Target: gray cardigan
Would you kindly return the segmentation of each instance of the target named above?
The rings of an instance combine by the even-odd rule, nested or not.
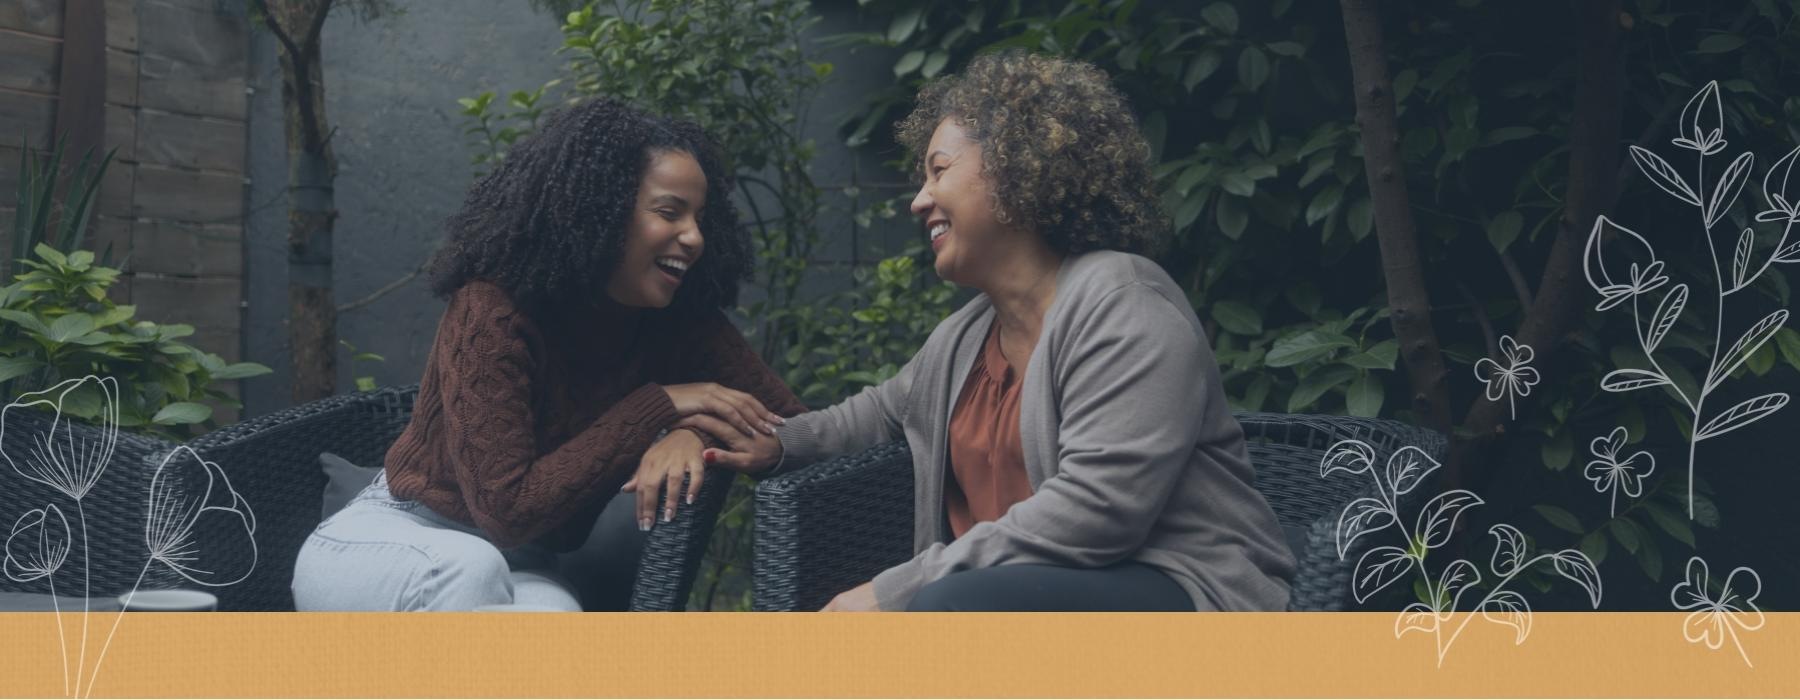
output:
[[[943,506],[950,411],[995,316],[988,297],[979,296],[938,325],[919,352],[895,377],[829,408],[789,419],[780,432],[786,466],[847,454],[904,436],[913,452],[915,473],[914,557],[873,579],[880,608],[899,611],[925,585],[956,571],[1025,563],[1097,568],[1128,559],[1156,567],[1182,585],[1200,610],[1283,610],[1295,565],[1276,518],[1253,484],[1242,430],[1227,407],[1213,353],[1183,292],[1155,262],[1115,251],[1069,256],[1058,275],[1056,293],[1023,379],[1020,420],[1025,466],[1034,493],[995,521],[980,523],[952,542]]]

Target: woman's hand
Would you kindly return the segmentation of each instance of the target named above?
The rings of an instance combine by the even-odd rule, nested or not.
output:
[[[702,456],[706,464],[717,466],[751,475],[758,474],[779,463],[784,451],[779,440],[774,434],[755,434],[747,437],[724,421],[708,414],[697,414],[680,419],[674,427],[699,429],[726,445],[726,449],[707,449]]]
[[[839,594],[823,608],[820,612],[880,612],[872,581]]]
[[[691,383],[663,386],[679,415],[686,417],[704,413],[713,415],[732,425],[745,436],[754,437],[760,432],[770,436],[775,434],[774,426],[784,424],[785,420],[767,409],[752,395],[713,383]]]
[[[704,463],[702,456],[704,445],[699,436],[690,430],[675,428],[648,449],[632,479],[622,488],[622,492],[637,493],[637,518],[640,530],[648,531],[655,521],[657,501],[663,500],[662,520],[669,523],[674,517],[682,490],[683,478],[687,478],[687,503],[692,504],[700,490],[704,473]]]

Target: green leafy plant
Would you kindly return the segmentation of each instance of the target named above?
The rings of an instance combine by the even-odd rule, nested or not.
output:
[[[193,326],[136,320],[136,307],[116,304],[107,293],[120,271],[95,264],[94,253],[80,249],[66,255],[41,242],[35,249],[36,258],[17,261],[28,269],[0,290],[0,392],[7,396],[46,389],[66,379],[95,375],[118,381],[118,426],[180,439],[189,435],[191,425],[211,426],[212,408],[203,402],[237,406],[237,401],[211,385],[215,382],[270,374],[270,369],[257,363],[229,363],[180,340],[195,333]],[[101,412],[102,398],[97,391],[77,391],[65,398],[64,413],[91,420]]]
[[[357,390],[365,392],[377,390],[377,385],[373,375],[358,375],[356,366],[358,362],[385,362],[385,358],[378,354],[370,352],[359,352],[355,345],[345,340],[340,339],[338,343],[350,353],[350,372]]]
[[[496,101],[496,94],[490,90],[469,98],[460,98],[461,115],[471,122],[465,129],[470,145],[475,151],[471,162],[477,166],[477,176],[485,173],[484,169],[504,158],[505,152],[520,137],[536,129],[545,107],[542,102],[545,92],[561,81],[553,80],[534,91],[512,91],[503,104],[512,111],[504,111]]]
[[[795,308],[797,327],[811,331],[800,337],[798,343],[787,348],[784,363],[792,369],[787,380],[802,400],[814,405],[829,405],[861,389],[889,379],[913,356],[936,325],[951,312],[956,286],[936,279],[920,246],[900,255],[881,260],[872,268],[859,268],[852,273],[856,286],[827,305]]]
[[[59,187],[55,175],[61,171],[65,150],[60,140],[48,154],[42,154],[22,143],[12,233],[12,260],[23,259],[41,243],[48,243],[59,250],[74,250],[82,247],[97,203],[97,195],[102,179],[116,152],[113,148],[95,162],[91,152],[84,154]],[[60,190],[64,196],[59,202],[54,195]]]

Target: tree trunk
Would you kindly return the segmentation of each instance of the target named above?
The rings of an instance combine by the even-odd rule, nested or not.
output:
[[[1355,96],[1356,120],[1361,131],[1366,174],[1374,210],[1374,219],[1391,313],[1391,323],[1399,342],[1411,389],[1411,406],[1426,427],[1448,433],[1451,425],[1446,368],[1430,314],[1431,307],[1418,252],[1419,247],[1404,174],[1396,114],[1376,0],[1341,0]]]
[[[325,111],[320,34],[333,0],[256,0],[267,25],[279,41],[289,169],[288,195],[289,327],[293,402],[302,403],[333,395],[336,387],[336,308],[332,289],[332,234],[337,213],[334,202],[335,159],[330,147]]]
[[[1573,113],[1569,137],[1570,157],[1566,201],[1536,297],[1516,335],[1518,342],[1533,347],[1541,375],[1546,362],[1566,341],[1587,305],[1586,285],[1581,272],[1581,256],[1593,222],[1617,197],[1623,86],[1625,81],[1620,18],[1621,0],[1577,0],[1573,3],[1579,28],[1578,59]],[[1509,417],[1502,405],[1477,397],[1466,416],[1461,440],[1456,441],[1451,458],[1472,485],[1479,485],[1492,478],[1493,444],[1504,434]]]

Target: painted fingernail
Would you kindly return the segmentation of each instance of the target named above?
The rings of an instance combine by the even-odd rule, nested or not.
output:
[[[648,532],[652,529],[653,521],[649,518],[641,518],[638,523],[640,531]]]
[[[777,434],[775,429],[773,425],[766,423],[765,422],[763,426],[766,433],[771,436],[775,436]]]
[[[709,463],[716,461],[716,455],[715,451],[711,449],[708,449],[703,452],[703,460]]]
[[[675,510],[672,506],[664,509],[663,522],[667,523],[673,521]]]
[[[785,418],[777,416],[775,419],[775,424],[785,426],[787,422]]]
[[[690,493],[686,498],[686,504],[691,505],[695,502],[695,497]]]

